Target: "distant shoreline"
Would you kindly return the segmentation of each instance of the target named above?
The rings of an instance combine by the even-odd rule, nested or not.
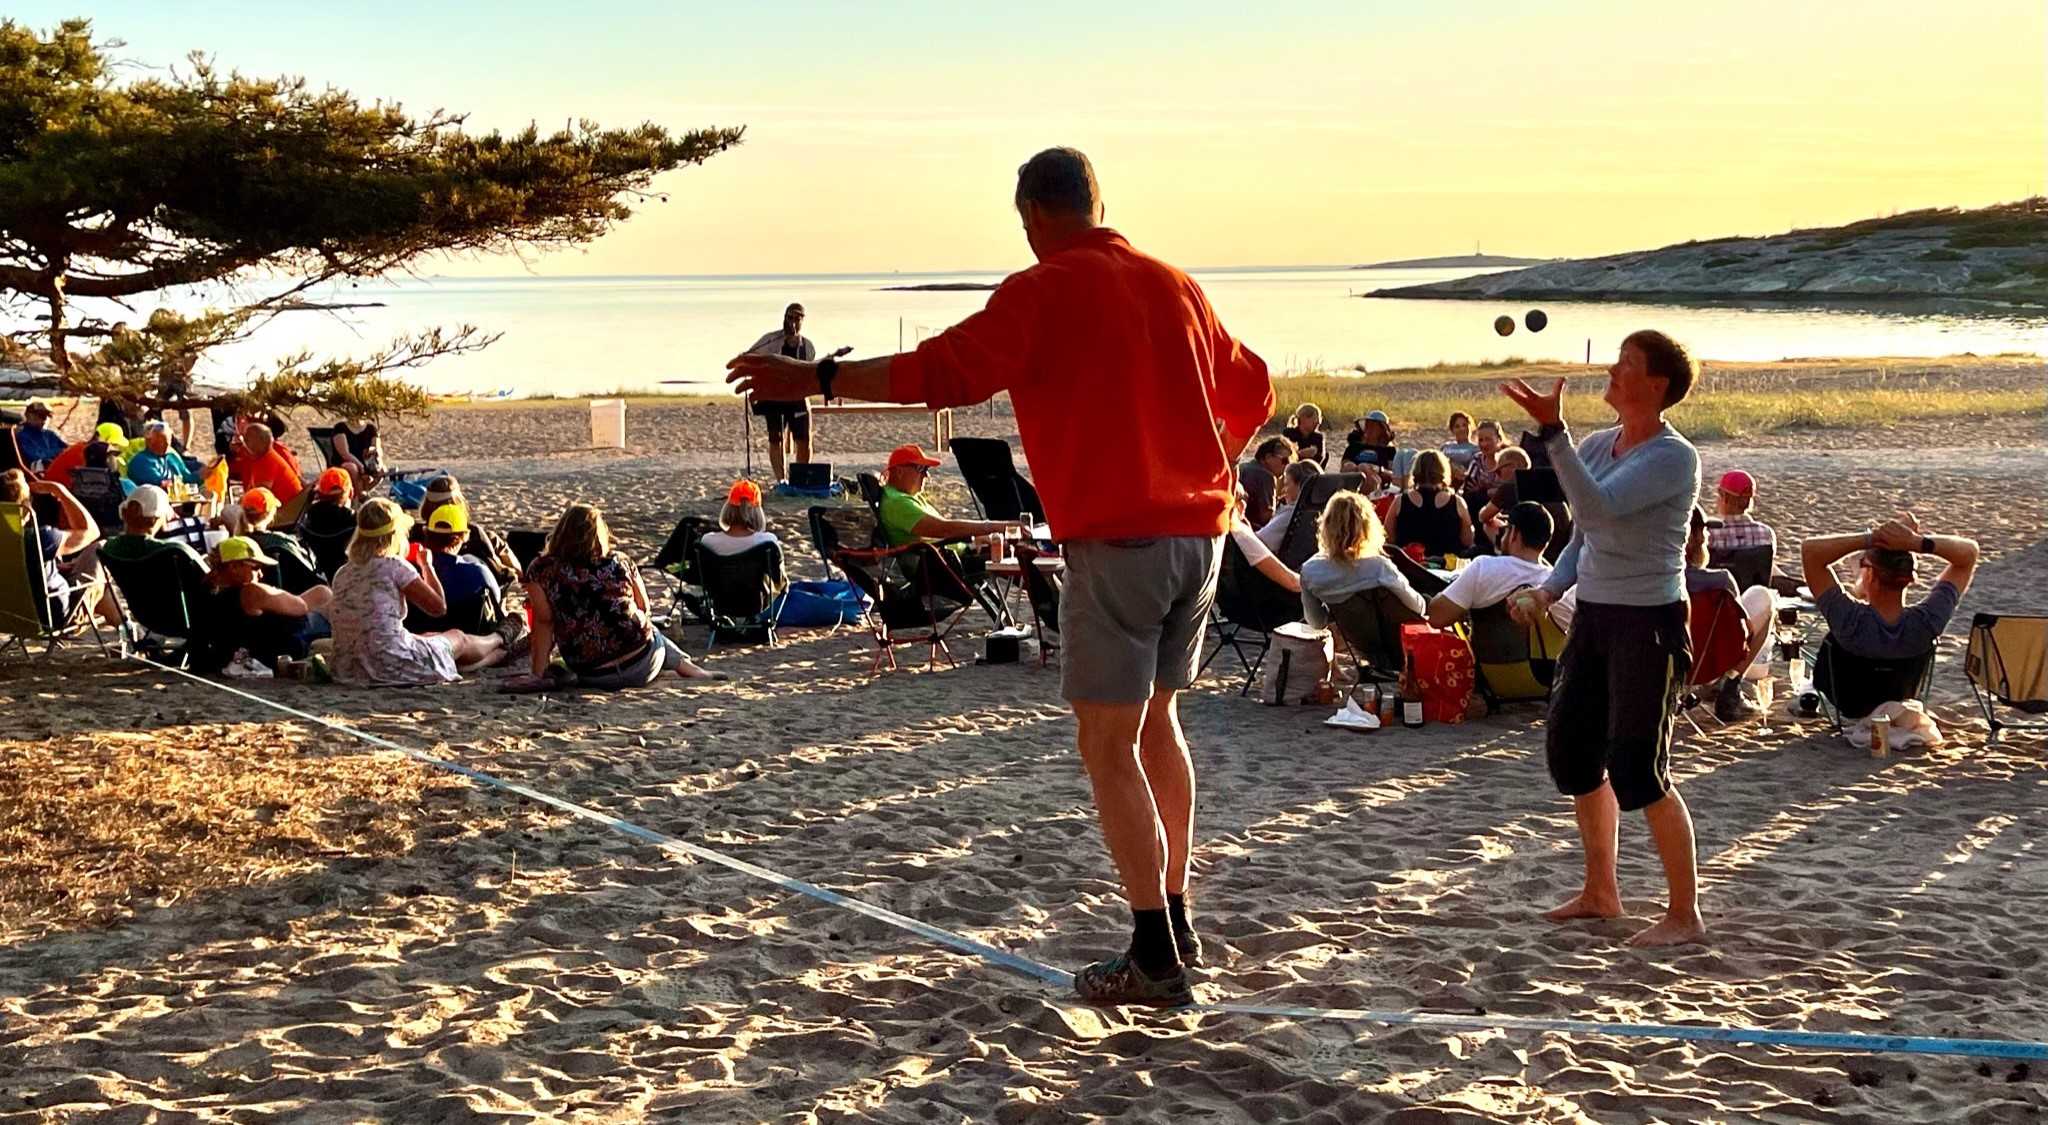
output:
[[[1482,254],[1460,255],[1402,260],[1350,266],[1352,270],[1435,269],[1482,269],[1492,267],[1512,269],[1545,264],[1563,259],[1528,258]]]
[[[998,288],[998,283],[970,282],[948,282],[878,287],[877,292],[920,292],[992,291]]]

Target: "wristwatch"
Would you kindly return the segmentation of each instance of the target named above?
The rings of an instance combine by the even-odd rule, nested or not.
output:
[[[1919,554],[1930,555],[1935,554],[1935,540],[1930,536],[1923,536],[1920,542],[1919,549]]]
[[[816,371],[821,397],[829,403],[834,397],[832,386],[837,371],[838,363],[836,357],[828,356],[817,363]]]

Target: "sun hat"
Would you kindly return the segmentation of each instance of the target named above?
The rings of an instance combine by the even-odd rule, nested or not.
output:
[[[1742,497],[1753,497],[1756,485],[1753,477],[1743,470],[1732,470],[1719,477],[1718,485],[1719,491]]]
[[[1381,423],[1390,425],[1390,419],[1383,411],[1377,410],[1373,410],[1364,416],[1363,420]]]
[[[126,509],[132,506],[144,517],[152,519],[163,518],[168,519],[174,512],[167,492],[158,486],[145,484],[137,487],[123,502],[121,508]]]
[[[346,497],[352,495],[352,481],[346,470],[339,468],[328,468],[320,474],[314,487],[316,495]]]
[[[455,534],[467,533],[469,529],[466,509],[462,504],[446,503],[434,510],[426,522],[427,530],[440,533]]]
[[[260,515],[274,514],[279,508],[280,504],[275,494],[266,488],[256,487],[245,491],[240,498],[240,505],[245,513]]]
[[[919,465],[927,467],[937,467],[941,462],[925,453],[918,444],[910,443],[898,447],[891,453],[886,468],[891,469],[908,465]]]
[[[735,482],[728,493],[727,500],[729,504],[760,506],[762,502],[762,494],[758,485],[750,480],[742,479]]]
[[[277,565],[277,560],[268,556],[256,541],[246,536],[231,536],[221,541],[216,548],[217,555],[222,563],[251,562],[266,565]]]

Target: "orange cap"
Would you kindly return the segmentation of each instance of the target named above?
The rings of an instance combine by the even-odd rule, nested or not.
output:
[[[319,495],[331,495],[348,496],[352,494],[352,482],[348,472],[339,468],[330,468],[323,471],[316,481],[315,492]]]
[[[274,514],[279,508],[279,502],[273,492],[266,488],[258,487],[244,491],[240,499],[240,506],[245,512],[257,514]]]
[[[731,504],[761,506],[762,494],[757,484],[750,480],[742,479],[735,482],[728,493],[727,500]]]
[[[926,454],[919,445],[912,443],[897,447],[891,454],[887,463],[887,468],[892,469],[907,465],[920,465],[928,467],[938,466],[941,461]]]

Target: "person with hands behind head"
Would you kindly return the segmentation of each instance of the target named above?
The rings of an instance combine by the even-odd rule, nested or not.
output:
[[[1662,416],[1687,395],[1697,370],[1684,348],[1660,332],[1638,331],[1624,340],[1603,396],[1620,421],[1574,445],[1562,418],[1563,378],[1543,393],[1516,379],[1500,389],[1535,421],[1576,521],[1568,544],[1541,586],[1509,598],[1510,613],[1525,626],[1576,584],[1578,607],[1549,704],[1545,752],[1552,779],[1573,801],[1585,858],[1585,885],[1573,899],[1545,915],[1553,920],[1618,917],[1623,911],[1616,872],[1620,812],[1642,810],[1668,882],[1669,900],[1664,918],[1629,939],[1633,945],[1666,946],[1696,941],[1705,931],[1698,905],[1696,843],[1690,812],[1670,779],[1671,723],[1691,662],[1684,570],[1691,515],[1700,485],[1698,453]]]
[[[1804,580],[1835,641],[1850,654],[1873,659],[1908,658],[1927,652],[1945,630],[1973,576],[1980,552],[1976,541],[1963,537],[1925,534],[1911,512],[1864,531],[1808,538],[1801,545]],[[1925,599],[1908,607],[1903,597],[1915,578],[1918,555],[1937,557],[1946,565]],[[1832,564],[1854,553],[1857,557],[1855,580],[1846,592],[1838,583]]]

